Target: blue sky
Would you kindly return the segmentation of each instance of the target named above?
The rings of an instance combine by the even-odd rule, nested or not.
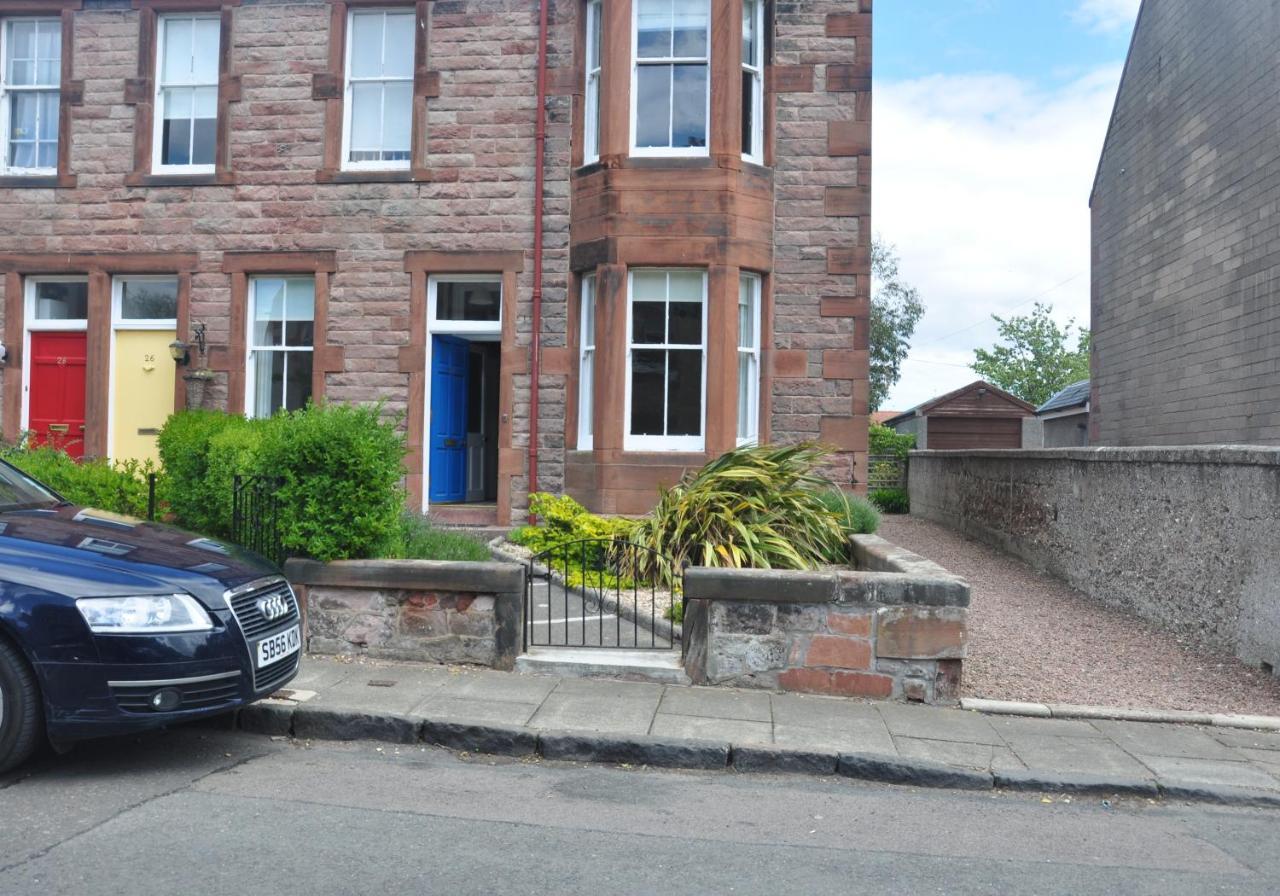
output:
[[[873,232],[897,248],[904,278],[919,289],[927,309],[899,383],[885,407],[899,411],[971,381],[973,349],[994,343],[997,331],[990,315],[1027,313],[1036,298],[1053,304],[1058,320],[1088,324],[1089,266],[1088,195],[1138,6],[1138,0],[884,0],[875,9],[874,74],[875,78]]]

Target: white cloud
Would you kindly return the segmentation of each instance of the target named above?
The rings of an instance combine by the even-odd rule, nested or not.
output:
[[[958,387],[977,377],[967,368],[976,347],[990,346],[997,337],[991,314],[1026,313],[1037,296],[1054,305],[1056,317],[1088,324],[1090,244],[1088,197],[1120,73],[1120,66],[1108,66],[1059,87],[1047,88],[1007,75],[936,75],[908,81],[876,83],[873,229],[899,249],[903,277],[919,289],[927,308],[901,379],[885,407],[900,410]]]
[[[1080,0],[1071,17],[1078,23],[1096,32],[1112,32],[1132,29],[1140,5],[1142,0]]]

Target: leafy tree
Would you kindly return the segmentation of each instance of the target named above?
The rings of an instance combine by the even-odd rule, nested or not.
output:
[[[1036,303],[1032,314],[1005,318],[992,315],[998,326],[1001,343],[989,350],[977,348],[972,369],[989,382],[1038,407],[1065,386],[1090,377],[1090,331],[1076,326],[1074,318],[1061,328],[1052,318],[1052,305]],[[1076,332],[1074,349],[1070,347],[1073,328]]]
[[[869,344],[870,350],[870,408],[873,412],[881,407],[891,388],[901,378],[901,365],[909,351],[911,338],[925,310],[915,288],[902,281],[899,271],[899,260],[894,246],[877,239],[872,242],[872,267],[873,291],[871,306]]]

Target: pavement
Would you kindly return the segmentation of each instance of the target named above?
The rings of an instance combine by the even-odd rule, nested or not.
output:
[[[305,742],[190,727],[78,745],[70,755],[45,757],[0,779],[0,893],[25,896],[286,894],[421,893],[478,896],[500,893],[552,893],[562,896],[681,893],[747,896],[898,893],[1180,896],[1280,893],[1280,864],[1274,811],[1154,801],[899,788],[834,778],[657,770],[456,754],[422,744]]]
[[[833,775],[925,787],[1128,795],[1280,808],[1280,731],[1090,719],[1031,718],[985,714],[957,709],[758,691],[520,674],[458,668],[308,657],[290,689],[295,698],[264,701],[240,712],[239,725],[247,731],[315,740],[378,740],[408,745],[426,742],[466,752],[648,766]]]

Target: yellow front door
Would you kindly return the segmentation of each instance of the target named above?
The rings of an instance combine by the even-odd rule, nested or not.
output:
[[[156,444],[156,435],[174,409],[175,368],[168,347],[177,335],[171,330],[116,331],[113,408],[113,432],[112,455],[113,459],[159,460]]]

